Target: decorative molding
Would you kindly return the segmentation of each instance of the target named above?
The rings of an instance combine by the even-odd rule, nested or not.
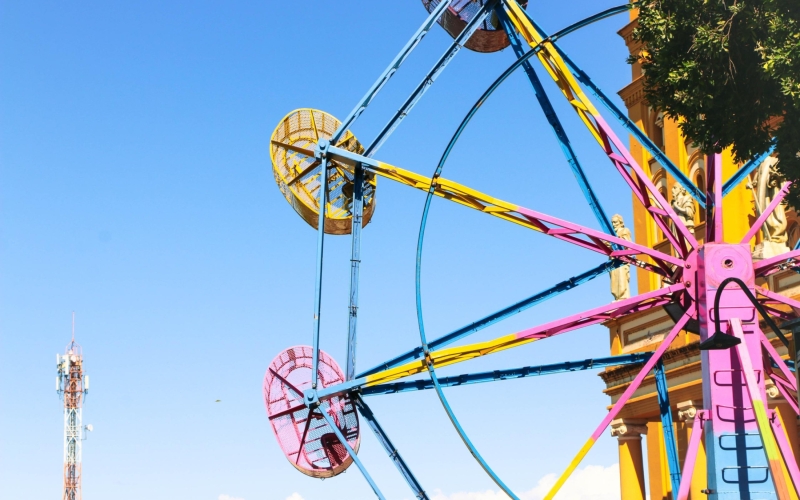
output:
[[[677,403],[678,416],[679,420],[685,421],[687,425],[691,425],[694,419],[697,414],[697,410],[702,407],[702,404],[696,401],[690,400],[681,402]]]
[[[610,425],[611,427],[611,437],[617,437],[620,441],[631,440],[641,440],[642,434],[646,435],[648,430],[647,425],[647,421],[643,420],[622,419],[613,419]]]
[[[780,391],[773,381],[771,379],[767,379],[765,385],[765,389],[766,393],[770,400],[783,399]]]
[[[643,86],[644,78],[643,76],[639,76],[617,93],[623,100],[627,108],[629,109],[645,101],[644,90]]]
[[[631,21],[625,26],[617,32],[619,36],[621,36],[625,42],[631,54],[638,53],[641,49],[642,44],[633,38],[633,32],[638,25],[638,17]]]

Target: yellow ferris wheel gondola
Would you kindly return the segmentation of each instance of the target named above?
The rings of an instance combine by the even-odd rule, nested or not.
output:
[[[299,153],[289,147],[313,150],[320,139],[330,139],[341,122],[331,115],[322,111],[308,108],[293,110],[283,118],[272,134],[270,152],[275,180],[284,196],[297,213],[313,228],[318,228],[320,162],[314,158]],[[324,229],[327,234],[350,234],[352,227],[352,215],[353,173],[351,168],[331,160],[328,172],[328,190]],[[363,226],[367,225],[371,220],[375,207],[376,178],[373,174],[366,172],[363,190]],[[359,154],[364,153],[364,148],[351,132],[347,131],[335,146]]]

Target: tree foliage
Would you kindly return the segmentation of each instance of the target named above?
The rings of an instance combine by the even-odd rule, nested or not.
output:
[[[638,24],[633,37],[643,43],[644,51],[629,58],[631,63],[640,62],[645,75],[645,94],[649,103],[674,118],[680,117],[680,127],[685,135],[707,153],[731,146],[737,161],[746,161],[767,149],[772,137],[776,137],[780,171],[789,179],[800,180],[800,0],[641,0]],[[790,197],[792,204],[800,207],[800,186],[796,183]]]

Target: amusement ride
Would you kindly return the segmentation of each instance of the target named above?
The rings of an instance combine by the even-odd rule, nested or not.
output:
[[[314,108],[293,110],[275,127],[270,144],[273,173],[282,194],[300,216],[318,231],[312,345],[287,348],[270,363],[264,379],[263,393],[270,425],[286,458],[301,473],[321,479],[338,475],[355,463],[379,499],[385,497],[358,456],[362,418],[367,423],[417,498],[429,497],[364,400],[364,396],[433,389],[459,436],[479,465],[510,498],[518,498],[488,464],[465,433],[442,388],[570,371],[571,362],[441,377],[437,369],[654,308],[665,308],[675,324],[652,352],[620,355],[594,360],[592,368],[637,364],[642,366],[545,497],[553,498],[648,375],[654,373],[674,499],[687,499],[701,434],[706,438],[708,498],[787,498],[800,487],[800,470],[780,424],[766,405],[765,373],[794,403],[797,383],[792,364],[783,360],[759,326],[759,316],[788,348],[790,343],[773,318],[789,320],[800,310],[800,303],[757,284],[756,280],[787,269],[800,270],[798,250],[765,259],[753,259],[749,243],[789,190],[787,181],[741,241],[723,241],[722,200],[772,153],[767,151],[742,166],[730,179],[722,179],[721,154],[707,154],[704,188],[699,188],[635,125],[558,45],[558,40],[596,21],[630,11],[634,4],[608,9],[549,35],[530,17],[525,0],[422,0],[429,16],[343,121]],[[428,339],[422,317],[420,281],[426,221],[434,195],[607,257],[605,263],[440,337]],[[518,68],[523,70],[601,230],[592,229],[496,198],[442,177],[444,166],[459,137],[488,97]],[[361,232],[373,216],[378,176],[427,192],[417,245],[416,302],[421,345],[358,374],[355,365]],[[376,153],[462,47],[479,52],[496,52],[510,45],[517,59],[500,75],[470,109],[451,138],[432,176],[425,176],[375,159]],[[664,252],[619,236],[591,186],[533,64],[537,59],[670,245]],[[622,266],[635,266],[659,277],[661,288],[480,343],[456,343],[477,332]],[[455,39],[372,142],[362,145],[349,129],[437,21]],[[682,467],[679,461],[662,357],[682,330],[699,334],[702,365],[703,409],[698,411]],[[325,234],[350,235],[352,244],[347,355],[343,370],[333,358],[319,348]],[[684,188],[706,215],[705,234],[701,245],[613,131],[587,92]]]

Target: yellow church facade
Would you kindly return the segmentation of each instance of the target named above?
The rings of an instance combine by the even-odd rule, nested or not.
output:
[[[651,374],[640,387],[611,426],[611,435],[618,440],[622,500],[657,500],[673,498],[654,378]],[[699,343],[699,336],[683,331],[673,343],[664,358],[679,458],[682,467],[696,411],[703,408]],[[644,97],[642,69],[634,63],[631,83],[618,92],[627,107],[629,116],[701,190],[705,189],[705,156],[684,138],[676,122],[649,106]],[[652,309],[604,323],[609,330],[611,355],[616,355],[653,350],[675,324],[663,309]],[[725,242],[740,241],[758,216],[756,189],[745,180],[724,198]],[[627,222],[637,243],[669,253],[670,246],[637,199],[632,198],[634,221]],[[630,152],[666,199],[672,201],[675,181],[635,140],[630,139]],[[796,456],[800,457],[800,445],[796,415],[771,382],[767,381],[769,404],[778,413]],[[611,405],[618,399],[638,372],[638,366],[622,366],[601,373]],[[771,276],[762,284],[781,294],[800,299],[800,276],[791,270]],[[705,454],[702,445],[692,479],[690,499],[705,499],[706,479]],[[656,275],[637,268],[636,283],[640,294],[662,287]],[[787,208],[786,245],[792,248],[800,235],[800,222],[795,212]],[[630,23],[619,31],[632,55],[642,50],[633,37],[637,13],[633,10]],[[698,209],[694,212],[695,237],[702,244],[705,231],[704,213]],[[739,167],[727,150],[723,155],[723,179],[729,178]],[[788,350],[776,338],[771,341],[782,356],[788,357]],[[760,231],[751,243],[753,250],[764,239]]]

